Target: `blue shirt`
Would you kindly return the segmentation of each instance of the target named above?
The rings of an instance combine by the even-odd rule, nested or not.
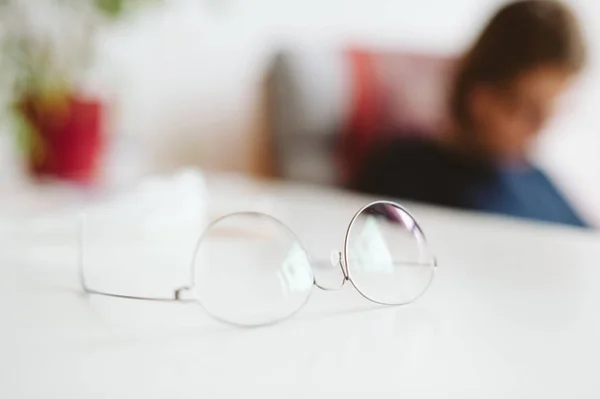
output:
[[[355,189],[372,194],[418,201],[444,206],[508,215],[536,220],[582,227],[589,227],[565,199],[556,187],[542,171],[531,165],[518,168],[502,167],[475,160],[468,160],[449,150],[429,141],[412,141],[401,140],[384,145],[371,153],[354,184]]]

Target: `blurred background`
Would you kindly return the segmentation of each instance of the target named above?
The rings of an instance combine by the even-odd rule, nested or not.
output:
[[[2,52],[0,66],[3,106],[0,140],[0,180],[6,187],[28,177],[47,174],[84,182],[120,179],[146,172],[165,172],[191,165],[210,171],[242,173],[260,177],[274,177],[337,185],[342,179],[335,143],[351,129],[373,130],[378,123],[427,125],[439,120],[443,63],[427,61],[456,57],[470,44],[502,0],[250,0],[30,1],[2,0],[0,6]],[[551,122],[536,152],[536,158],[588,218],[600,223],[600,116],[600,3],[595,0],[567,0],[580,18],[589,46],[589,65],[566,100],[559,116]],[[39,144],[34,137],[52,130],[68,131],[72,138]],[[391,111],[381,114],[383,97]],[[415,69],[430,71],[413,78]],[[53,153],[63,161],[51,161]],[[18,52],[29,45],[26,55]]]

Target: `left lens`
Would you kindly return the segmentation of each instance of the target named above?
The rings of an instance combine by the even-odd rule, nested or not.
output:
[[[289,317],[302,307],[309,297],[314,281],[308,255],[292,231],[276,219],[261,213],[248,212],[229,215],[211,224],[200,239],[194,259],[194,290],[198,300],[207,311],[219,320],[238,325],[251,326],[269,324]]]
[[[426,291],[434,275],[435,259],[430,253],[423,233],[413,217],[399,205],[391,202],[377,202],[366,207],[353,218],[346,237],[345,252],[345,260],[350,280],[361,294],[374,302],[391,305],[399,305],[412,302]]]

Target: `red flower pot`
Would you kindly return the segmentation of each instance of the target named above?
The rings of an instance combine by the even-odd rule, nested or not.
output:
[[[102,124],[104,107],[101,101],[73,97],[55,103],[38,101],[34,98],[25,101],[21,108],[33,128],[32,144],[29,152],[27,161],[29,170],[32,176],[38,178],[46,177],[83,183],[91,183],[97,178],[103,144],[103,137]]]

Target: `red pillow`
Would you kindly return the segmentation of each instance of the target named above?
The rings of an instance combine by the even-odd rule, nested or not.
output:
[[[436,136],[442,133],[448,121],[448,96],[456,59],[451,57],[399,52],[377,52],[354,48],[346,52],[351,71],[353,91],[351,112],[341,136],[340,159],[345,180],[349,182],[360,168],[364,158],[374,143],[394,137]]]

